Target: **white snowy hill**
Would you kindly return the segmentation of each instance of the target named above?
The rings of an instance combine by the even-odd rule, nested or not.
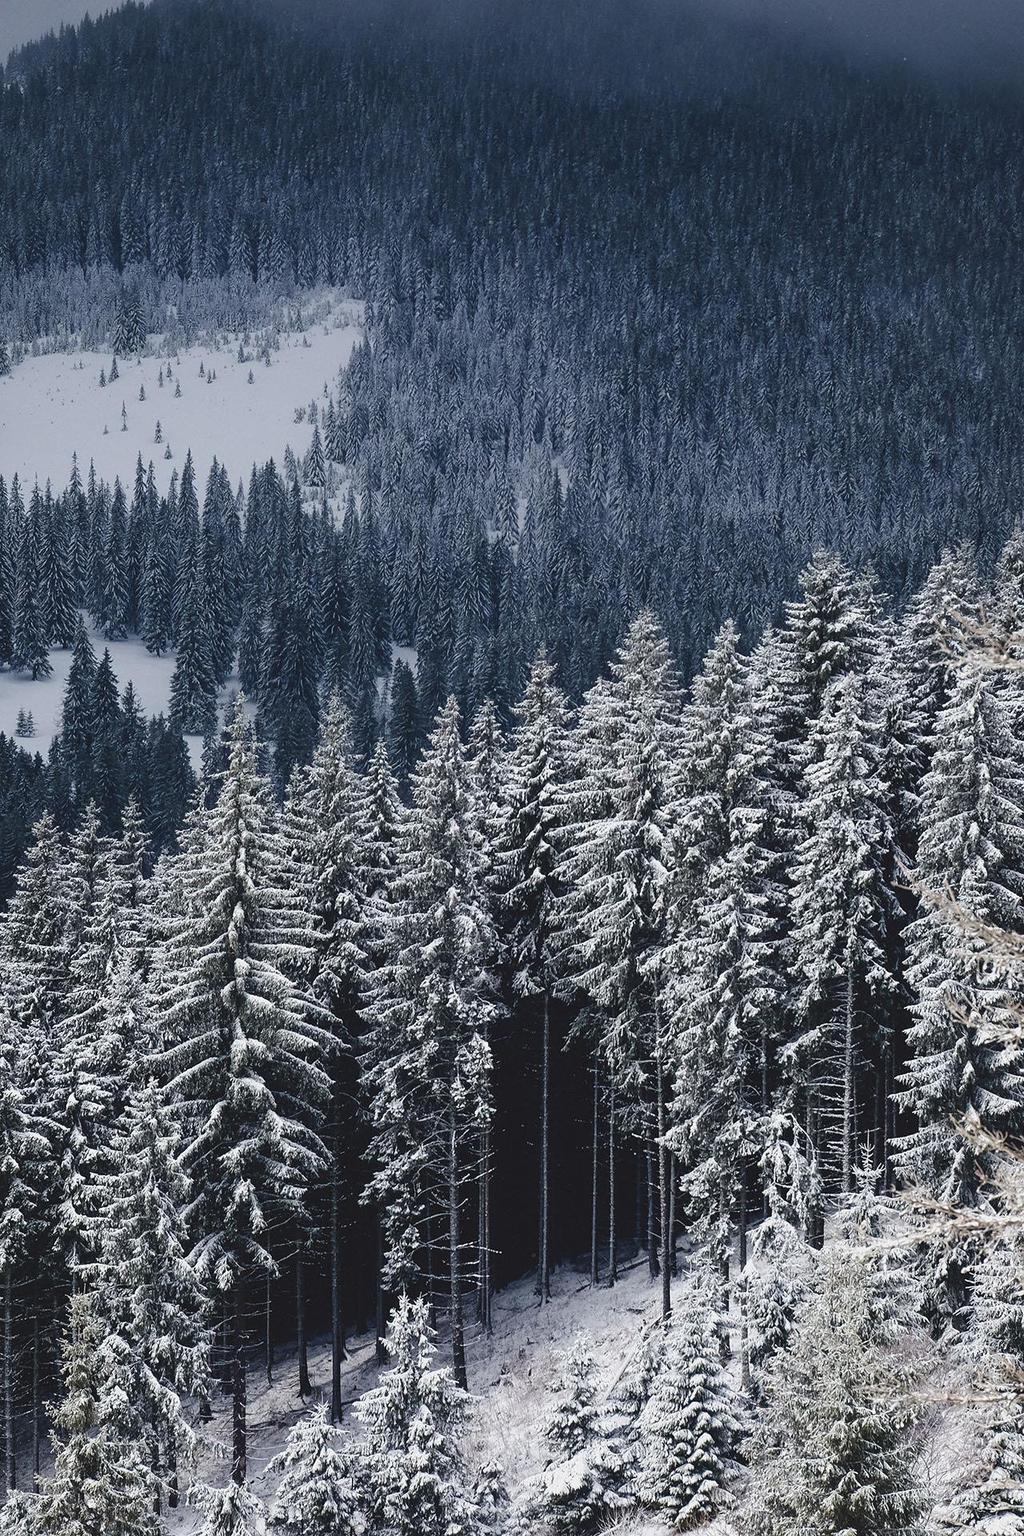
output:
[[[112,484],[119,477],[130,497],[138,456],[152,464],[161,495],[191,450],[200,498],[214,457],[226,465],[233,485],[246,484],[252,466],[273,458],[280,466],[288,447],[301,462],[313,437],[310,404],[322,407],[362,335],[363,304],[328,292],[307,304],[302,329],[240,335],[222,332],[201,345],[177,349],[151,336],[141,357],[118,361],[118,379],[99,384],[111,371],[112,356],[90,352],[51,352],[26,357],[0,380],[0,471],[9,485],[17,473],[26,501],[35,484],[50,481],[56,494],[67,486],[74,454],[84,481],[93,464],[98,477]],[[52,676],[37,680],[6,671],[0,673],[0,731],[13,735],[20,712],[31,713],[36,734],[23,745],[45,753],[59,725],[70,652],[51,651]],[[175,658],[151,656],[136,637],[111,643],[91,629],[98,656],[107,646],[122,689],[131,680],[147,716],[167,711]],[[196,760],[202,743],[196,738],[189,742]]]
[[[0,471],[8,482],[18,473],[25,493],[50,479],[56,492],[66,487],[75,453],[84,479],[92,462],[98,476],[112,483],[117,476],[130,492],[138,456],[153,462],[159,491],[165,493],[174,469],[180,474],[188,450],[192,452],[200,494],[214,456],[226,465],[233,483],[246,480],[252,465],[273,457],[279,465],[288,445],[298,457],[307,451],[314,431],[307,414],[310,401],[325,403],[324,384],[332,388],[362,334],[362,304],[330,295],[316,306],[319,317],[300,331],[245,336],[224,333],[188,349],[168,349],[151,336],[144,356],[118,361],[118,379],[101,386],[100,377],[111,373],[111,355],[91,352],[58,352],[26,357],[0,380]]]

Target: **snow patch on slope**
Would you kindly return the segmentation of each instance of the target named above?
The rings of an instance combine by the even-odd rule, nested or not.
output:
[[[314,400],[325,405],[324,385],[331,388],[362,336],[363,304],[332,298],[320,320],[301,332],[282,332],[269,352],[269,366],[260,356],[258,338],[226,334],[199,345],[165,355],[157,338],[151,338],[145,356],[118,360],[119,379],[100,387],[101,370],[110,375],[111,355],[92,352],[58,353],[27,357],[0,381],[0,471],[9,482],[16,472],[27,495],[36,481],[64,490],[76,452],[83,480],[92,461],[98,476],[112,484],[117,476],[130,492],[137,458],[153,463],[159,492],[166,493],[173,471],[180,472],[191,448],[200,492],[214,456],[227,466],[233,484],[246,479],[252,466],[273,457],[279,465],[288,445],[298,457],[307,451],[314,431],[308,418],[296,423],[294,414]],[[163,441],[155,442],[157,420]],[[246,360],[237,360],[241,344]],[[122,405],[127,429],[122,431]]]

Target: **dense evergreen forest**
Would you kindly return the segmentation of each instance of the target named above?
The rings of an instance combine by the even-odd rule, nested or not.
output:
[[[512,7],[486,25],[398,5],[332,22],[312,8],[288,24],[255,3],[156,0],[15,54],[0,89],[0,371],[38,350],[100,345],[118,368],[160,338],[169,351],[215,331],[253,337],[307,290],[329,286],[366,300],[366,338],[312,410],[313,446],[234,485],[218,462],[200,484],[190,453],[164,482],[140,458],[133,485],[105,484],[67,448],[67,483],[28,487],[0,473],[0,668],[46,677],[55,647],[72,652],[61,724],[44,758],[0,736],[0,1432],[6,1489],[1,1536],[158,1536],[191,1493],[207,1536],[250,1536],[263,1528],[249,1463],[248,1382],[286,1350],[297,1398],[308,1399],[313,1341],[329,1339],[330,1393],[281,1451],[269,1527],[291,1536],[451,1536],[600,1529],[640,1509],[682,1531],[723,1514],[742,1475],[754,1536],[925,1531],[921,1357],[1001,1380],[983,1404],[987,1455],[942,1517],[951,1531],[1024,1530],[1024,1465],[1022,1264],[1011,1177],[1024,1124],[1019,937],[1024,931],[1024,542],[1020,527],[1022,119],[1010,97],[861,71],[655,11],[630,52],[615,7]],[[659,1318],[601,1401],[584,1341],[568,1349],[541,1483],[509,1493],[514,1467],[468,1466],[458,1448],[497,1287],[530,1271],[543,1309],[565,1264],[596,1289],[640,1262],[657,1288]],[[82,618],[175,658],[169,715],[148,721]],[[373,1328],[383,1371],[359,1404],[360,1439],[339,1436],[347,1339]],[[212,1414],[231,1404],[222,1489],[192,1478]]]

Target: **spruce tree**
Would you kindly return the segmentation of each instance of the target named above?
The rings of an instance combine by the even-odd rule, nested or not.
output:
[[[551,941],[560,889],[557,874],[557,838],[559,815],[559,782],[564,770],[568,724],[568,703],[555,684],[553,669],[543,654],[534,662],[502,770],[500,826],[494,850],[494,879],[513,997],[530,1002],[539,1000],[541,1017],[540,1182],[537,1290],[544,1301],[550,1297],[550,1122],[551,996],[556,978]]]
[[[985,943],[962,932],[958,908],[971,920],[1020,931],[1024,923],[1024,784],[1004,699],[995,695],[984,676],[968,664],[961,669],[953,696],[938,718],[935,750],[921,788],[917,878],[923,909],[906,930],[913,1019],[908,1035],[912,1052],[897,1101],[917,1117],[918,1129],[902,1139],[897,1158],[903,1173],[945,1199],[970,1205],[977,1200],[984,1165],[961,1129],[972,1116],[986,1129],[999,1133],[1017,1129],[1024,1095],[1024,1079],[1020,1051],[990,1044],[987,1033],[1013,1007],[1005,977],[985,965]]]
[[[370,1155],[376,1169],[369,1190],[383,1210],[386,1240],[386,1284],[396,1289],[415,1282],[423,1245],[442,1232],[455,1377],[461,1387],[466,1381],[463,1312],[463,1200],[478,1134],[490,1117],[491,1057],[485,1033],[492,1006],[494,938],[481,879],[480,854],[473,827],[465,751],[461,741],[457,705],[448,702],[413,780],[413,806],[399,825],[396,879],[377,919],[381,962],[369,981],[365,1016],[370,1029],[366,1074],[374,1126]]]
[[[337,1446],[338,1435],[329,1419],[326,1405],[321,1405],[299,1421],[290,1433],[284,1450],[271,1462],[271,1471],[279,1473],[279,1481],[269,1511],[268,1528],[285,1536],[355,1536],[363,1528],[358,1516],[359,1496],[350,1461]]]
[[[471,1536],[477,1530],[477,1514],[460,1444],[471,1401],[448,1369],[434,1366],[436,1351],[425,1299],[413,1301],[402,1295],[388,1326],[386,1348],[391,1365],[360,1400],[355,1413],[365,1428],[361,1451],[368,1528],[386,1530],[390,1536],[448,1536],[453,1530]]]
[[[922,1530],[922,1498],[916,1482],[918,1439],[915,1410],[908,1395],[909,1379],[897,1359],[880,1351],[872,1298],[873,1273],[854,1250],[836,1248],[826,1260],[821,1287],[803,1315],[792,1346],[778,1357],[768,1381],[768,1405],[755,1437],[753,1489],[746,1517],[753,1536],[805,1536],[809,1530],[824,1536],[876,1536],[896,1529],[910,1536]]]
[[[704,1523],[733,1502],[729,1489],[739,1425],[722,1376],[715,1330],[699,1309],[684,1322],[677,1322],[667,1333],[664,1351],[648,1402],[642,1412],[637,1426],[642,1448],[635,1486],[641,1503],[666,1520],[673,1530],[684,1531]]]
[[[313,1001],[289,977],[309,939],[305,920],[283,874],[284,858],[267,784],[258,771],[255,747],[240,700],[229,727],[229,760],[214,804],[196,806],[183,835],[181,851],[168,869],[159,914],[164,931],[150,991],[155,1025],[167,1044],[154,1061],[186,1126],[182,1158],[195,1192],[188,1210],[198,1273],[226,1309],[232,1355],[233,1481],[244,1482],[246,1455],[245,1309],[247,1288],[255,1274],[274,1273],[276,1264],[270,1245],[279,1223],[301,1221],[305,1191],[322,1174],[327,1154],[317,1131],[330,1089],[322,1058],[334,1042],[317,1024]]]

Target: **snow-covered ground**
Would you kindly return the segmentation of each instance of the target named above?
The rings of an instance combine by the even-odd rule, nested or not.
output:
[[[225,464],[234,483],[247,481],[251,466],[273,457],[280,466],[287,446],[300,458],[311,442],[310,402],[321,407],[362,335],[363,304],[328,293],[317,302],[317,316],[302,331],[282,332],[262,359],[263,336],[223,335],[205,345],[169,352],[153,337],[144,356],[118,363],[119,379],[100,387],[101,370],[109,376],[111,356],[87,352],[30,355],[0,380],[0,472],[9,483],[17,472],[26,496],[36,482],[64,489],[75,453],[84,479],[92,462],[99,477],[111,483],[119,476],[130,494],[138,455],[153,464],[159,491],[165,492],[175,470],[180,474],[188,449],[192,452],[200,497],[213,458]],[[51,652],[52,676],[34,681],[25,676],[0,671],[0,731],[13,735],[19,711],[32,713],[36,736],[23,745],[46,752],[58,727],[71,653]],[[111,643],[92,632],[98,656],[107,645],[122,689],[131,680],[147,716],[167,710],[175,656],[152,657],[137,638]],[[193,760],[198,763],[202,742],[189,740]],[[154,442],[159,419],[162,443]],[[127,428],[122,432],[122,404]]]
[[[0,732],[14,736],[19,713],[23,711],[32,715],[35,732],[33,737],[19,743],[28,750],[46,753],[53,737],[60,728],[63,699],[71,658],[70,650],[50,650],[51,673],[50,678],[33,680],[26,674],[0,670]],[[174,652],[157,657],[149,653],[137,637],[116,641],[106,640],[84,615],[98,660],[108,649],[121,692],[130,680],[146,717],[168,712],[171,684],[175,663]],[[200,765],[202,749],[202,737],[185,737],[195,768]],[[224,690],[224,698],[238,685],[237,678],[231,678]]]
[[[540,1428],[552,1402],[550,1389],[557,1376],[559,1355],[577,1332],[584,1329],[592,1341],[604,1391],[611,1387],[639,1342],[643,1325],[657,1315],[661,1293],[649,1280],[645,1262],[626,1272],[615,1289],[591,1288],[585,1276],[567,1267],[554,1273],[552,1302],[540,1308],[529,1277],[497,1294],[494,1307],[494,1332],[490,1340],[471,1330],[468,1340],[470,1390],[477,1400],[467,1450],[473,1464],[497,1459],[513,1494],[545,1465],[545,1450]],[[256,1490],[265,1498],[273,1492],[274,1480],[266,1471],[295,1421],[310,1409],[297,1398],[295,1355],[282,1353],[275,1362],[273,1385],[268,1386],[261,1361],[251,1368],[248,1413],[250,1436],[250,1469]],[[343,1398],[348,1405],[375,1382],[377,1371],[373,1338],[364,1334],[349,1342],[351,1358],[343,1371]],[[315,1395],[329,1397],[329,1343],[318,1340],[309,1357]],[[225,1446],[230,1434],[230,1405],[225,1399],[216,1404],[211,1435]],[[200,1475],[217,1485],[227,1480],[227,1464],[211,1453],[200,1468]],[[660,1536],[666,1527],[643,1522],[621,1526],[622,1536]],[[191,1532],[199,1525],[194,1511],[179,1513],[176,1531]]]
[[[325,317],[301,332],[282,333],[268,365],[260,356],[260,338],[226,335],[213,342],[166,355],[152,337],[146,355],[118,362],[119,379],[100,387],[101,371],[110,375],[111,355],[88,352],[48,354],[26,358],[0,381],[0,471],[9,483],[16,471],[26,491],[50,479],[56,491],[65,488],[75,452],[84,478],[92,461],[98,476],[112,483],[116,476],[130,489],[138,455],[154,465],[159,491],[165,492],[173,471],[180,471],[191,448],[200,490],[214,456],[226,465],[233,483],[247,479],[251,466],[273,457],[279,465],[287,445],[299,456],[306,453],[313,430],[308,418],[296,423],[295,410],[325,403],[324,384],[332,387],[362,334],[362,304],[339,299],[327,300]],[[162,442],[155,441],[158,420]],[[240,344],[246,360],[238,361]]]

